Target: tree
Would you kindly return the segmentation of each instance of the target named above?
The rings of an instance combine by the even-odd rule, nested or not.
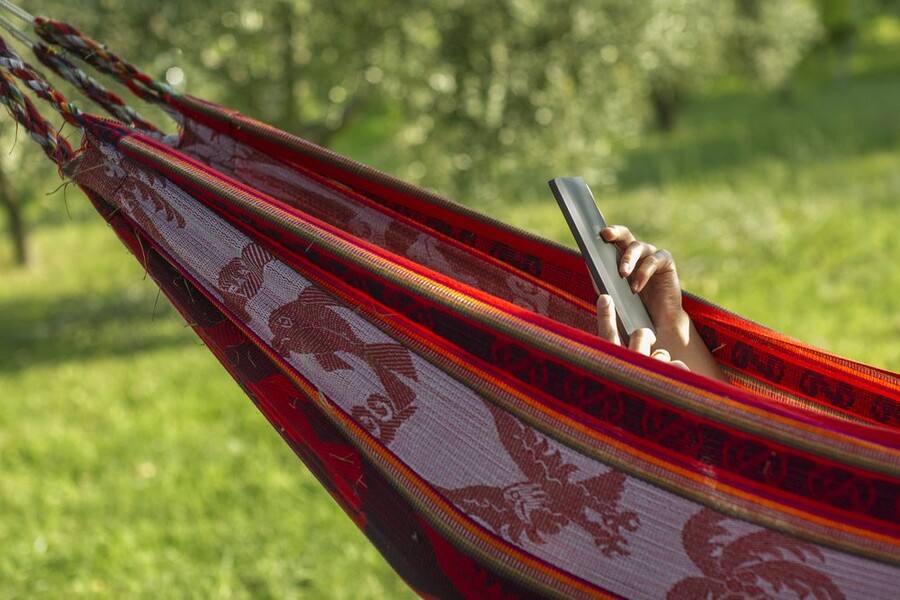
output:
[[[498,194],[524,194],[545,188],[547,178],[564,173],[579,173],[596,183],[611,182],[615,171],[614,149],[638,134],[641,118],[637,105],[638,81],[630,39],[638,14],[629,2],[598,0],[594,2],[509,0],[494,2],[449,3],[440,11],[422,9],[406,14],[400,24],[421,61],[404,63],[390,89],[399,90],[408,115],[397,140],[410,160],[402,175],[488,207]]]
[[[900,15],[900,3],[896,0],[814,0],[819,13],[824,32],[822,41],[826,51],[832,58],[834,75],[838,80],[848,77],[851,61],[856,43],[865,24],[879,14],[892,13]]]
[[[638,39],[638,55],[657,126],[665,132],[674,128],[678,111],[686,96],[723,75],[737,76],[765,89],[777,89],[785,84],[820,32],[817,15],[813,7],[803,0],[654,0],[643,4],[646,10]]]
[[[736,0],[737,13],[733,29],[734,40],[729,49],[735,58],[736,68],[751,80],[766,89],[777,89],[785,86],[795,69],[822,32],[818,14],[813,5],[802,0]]]
[[[2,162],[0,162],[0,202],[6,213],[12,245],[14,263],[19,266],[24,266],[28,261],[27,246],[27,237],[20,198],[15,195],[11,187]]]
[[[653,111],[655,124],[665,132],[675,128],[676,116],[687,95],[701,85],[726,71],[728,64],[723,50],[734,22],[734,5],[730,2],[705,2],[693,0],[652,0],[643,4],[644,12],[636,40],[638,64],[646,85],[646,93]]]
[[[445,193],[489,206],[492,197],[542,189],[550,176],[578,172],[596,184],[613,183],[621,148],[635,143],[650,114],[664,127],[673,126],[682,98],[715,77],[737,71],[767,87],[782,85],[815,32],[815,14],[804,0],[651,0],[643,3],[626,0],[412,0],[330,3],[307,0],[236,0],[225,7],[213,1],[138,3],[121,0],[75,0],[52,9],[62,18],[91,19],[85,28],[160,79],[177,72],[186,74],[184,81],[169,79],[196,95],[207,97],[325,145],[376,102],[403,109],[404,120],[383,167]]]

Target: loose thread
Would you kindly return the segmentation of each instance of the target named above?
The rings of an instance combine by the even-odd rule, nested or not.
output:
[[[11,156],[14,150],[17,143],[18,137],[19,122],[15,119],[15,125],[14,138],[12,146],[7,156]]]
[[[188,294],[191,304],[194,304],[195,302],[192,291],[192,287],[193,287],[187,280],[183,278],[185,282],[185,288],[188,293]]]
[[[136,227],[132,229],[141,251],[142,255],[142,263],[145,269],[144,273],[143,280],[146,281],[149,274],[149,259],[143,244],[141,236]]]
[[[57,192],[61,189],[65,189],[66,187],[75,182],[68,180],[64,181],[55,188],[45,193],[46,196],[51,196]]]
[[[155,322],[155,316],[157,307],[161,293],[161,288],[158,288],[154,303],[153,308],[151,315],[151,322]]]
[[[67,192],[68,186],[76,183],[70,180],[66,180],[54,189],[50,191],[45,193],[46,196],[51,196],[56,193],[61,189],[63,190],[64,201],[64,205],[66,209],[68,219],[72,221],[72,218],[68,202]]]

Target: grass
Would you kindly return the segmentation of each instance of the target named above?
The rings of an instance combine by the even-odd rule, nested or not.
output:
[[[63,218],[62,198],[57,194],[31,206],[46,222],[34,232],[35,264],[28,270],[13,270],[4,248],[0,253],[0,544],[0,597],[257,598],[400,598],[412,595],[301,465],[151,284],[82,197],[70,197],[71,218]],[[900,316],[897,312],[900,205],[900,122],[896,117],[896,98],[900,97],[900,65],[896,46],[873,63],[858,62],[856,76],[840,82],[821,78],[799,85],[792,103],[754,93],[714,93],[693,103],[673,136],[651,136],[629,155],[617,189],[598,194],[605,213],[674,252],[686,287],[743,315],[833,351],[894,370],[900,370]],[[504,220],[560,240],[570,239],[554,203],[542,189],[530,199],[507,205]],[[365,137],[378,137],[378,127],[371,123]]]
[[[7,599],[44,597],[175,598],[402,598],[411,594],[296,458],[169,305],[101,220],[82,199],[70,199],[73,220],[37,229],[34,242],[38,263],[26,272],[0,266],[4,286],[0,292],[0,470],[0,597]]]

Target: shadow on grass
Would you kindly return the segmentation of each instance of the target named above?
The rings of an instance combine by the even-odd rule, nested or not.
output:
[[[127,356],[150,350],[198,343],[192,332],[187,331],[184,322],[163,295],[156,301],[143,295],[134,299],[109,294],[97,296],[78,295],[47,297],[19,297],[0,302],[0,372],[10,372],[45,364],[88,361],[100,358]]]

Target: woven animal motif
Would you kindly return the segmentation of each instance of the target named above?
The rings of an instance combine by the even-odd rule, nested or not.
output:
[[[824,556],[818,547],[766,530],[736,536],[723,526],[729,519],[723,515],[708,509],[703,509],[688,520],[682,533],[684,548],[690,558],[701,571],[703,575],[682,579],[667,594],[668,600],[685,600],[699,598],[718,600],[793,598],[813,600],[843,600],[845,596],[824,571],[815,568],[811,561],[824,564]]]
[[[266,264],[273,260],[272,256],[256,243],[249,243],[241,250],[241,256],[231,260],[218,274],[218,286],[222,294],[224,302],[240,320],[249,321],[249,316],[246,310],[246,304],[258,293],[263,283],[263,271]]]
[[[469,514],[485,523],[496,532],[514,543],[520,543],[524,535],[531,543],[540,544],[570,525],[581,527],[589,533],[602,554],[607,557],[630,555],[626,533],[637,531],[640,520],[635,512],[619,510],[618,504],[624,488],[625,476],[613,469],[600,475],[580,480],[573,478],[578,468],[564,461],[559,451],[553,448],[548,440],[506,413],[492,408],[494,419],[501,442],[524,476],[522,480],[506,486],[475,485],[453,490],[444,490],[445,495]]]
[[[296,300],[273,310],[269,319],[269,327],[273,334],[272,347],[281,355],[289,358],[292,353],[311,357],[327,372],[350,370],[354,368],[342,355],[351,355],[365,361],[374,372],[383,386],[384,392],[369,395],[364,405],[353,406],[352,413],[365,428],[387,445],[393,440],[399,426],[415,412],[416,393],[403,379],[417,381],[418,376],[408,349],[396,343],[365,343],[334,308],[340,306],[332,297],[312,286],[304,289]]]

